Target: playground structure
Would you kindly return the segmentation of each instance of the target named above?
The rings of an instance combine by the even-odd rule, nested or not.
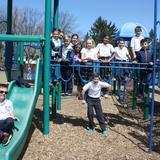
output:
[[[41,57],[37,62],[37,66],[35,82],[34,89],[30,88],[20,88],[14,83],[16,82],[11,82],[9,88],[9,93],[8,98],[12,100],[15,108],[16,115],[20,118],[20,122],[15,124],[20,131],[14,131],[14,136],[11,142],[8,146],[4,148],[0,147],[0,157],[3,157],[4,160],[12,159],[17,159],[22,150],[26,140],[33,114],[36,102],[38,97],[40,86],[42,70],[42,61]],[[50,23],[51,15],[51,0],[45,1],[45,10],[48,12],[45,12],[45,37],[33,36],[25,36],[11,35],[12,30],[11,29],[12,24],[11,20],[12,14],[11,16],[12,6],[12,0],[8,0],[8,4],[7,35],[0,35],[0,41],[6,41],[6,56],[5,63],[7,73],[8,81],[12,81],[11,74],[11,66],[12,62],[11,57],[7,53],[11,53],[12,49],[12,42],[16,42],[20,44],[22,50],[23,50],[23,46],[22,42],[36,42],[44,44],[44,57],[43,61],[44,69],[44,86],[43,84],[44,90],[44,119],[43,132],[45,135],[49,133],[49,98],[50,66],[50,41],[51,21]],[[155,17],[154,21],[155,21],[154,29],[155,33],[154,38],[154,61],[153,70],[152,93],[152,103],[151,114],[150,137],[149,150],[151,153],[152,147],[152,131],[153,125],[154,103],[154,92],[155,80],[156,58],[156,34],[157,18],[156,14],[157,10],[157,1],[155,0]],[[61,84],[56,82],[54,84],[52,95],[52,109],[54,114],[56,109],[54,107],[56,102],[55,100],[56,88],[57,86],[59,96],[58,94],[57,102],[59,107],[58,110],[60,110],[60,92]],[[57,19],[58,21],[58,7],[59,1],[55,0],[54,17],[54,25],[56,29],[58,26]],[[58,66],[54,66],[57,72],[56,73],[57,78],[61,78]],[[23,65],[23,52],[19,52],[21,53],[20,57],[20,64]],[[135,69],[146,69],[139,66],[136,68],[135,66],[130,68],[131,70]],[[98,73],[98,68],[99,64],[95,63],[94,68]],[[110,65],[114,68],[116,68],[115,64]],[[22,116],[27,112],[25,119]],[[21,71],[21,78],[23,74],[23,68]],[[77,65],[80,70],[81,65]],[[21,109],[23,105],[23,110]],[[136,103],[133,104],[136,106]],[[73,67],[77,66],[75,65]],[[32,99],[29,98],[32,97]]]
[[[37,100],[40,92],[42,79],[42,52],[40,52],[40,56],[38,60],[37,61],[36,73],[34,87],[27,88],[19,87],[15,81],[10,82],[9,89],[9,94],[7,95],[9,99],[13,102],[15,114],[19,117],[20,121],[19,123],[16,123],[17,130],[14,130],[14,135],[12,140],[8,147],[0,147],[0,157],[3,157],[3,159],[17,159],[20,154],[23,147],[25,143],[29,130],[31,124],[32,118]],[[23,77],[23,41],[28,41],[23,37],[16,37],[16,40],[11,38],[10,40],[16,41],[18,44],[19,50],[21,50],[20,59],[19,64],[17,68],[16,73],[17,76],[21,76],[22,79]],[[33,40],[31,37],[30,41],[41,41],[41,38],[33,37]]]
[[[117,33],[116,36],[116,38],[122,38],[126,40],[131,40],[131,39],[134,35],[134,33],[135,35],[134,30],[136,26],[141,26],[142,30],[142,33],[143,37],[149,38],[149,35],[146,28],[141,24],[137,23],[129,22],[127,23],[125,23]]]
[[[57,63],[51,65],[52,72],[54,73],[51,77],[52,81],[53,80],[59,81],[58,86],[61,87],[61,83],[63,82],[65,87],[64,94],[67,94],[67,83],[70,81],[74,81],[75,76],[79,76],[78,77],[83,84],[84,84],[88,83],[91,79],[91,75],[95,72],[101,75],[100,70],[105,69],[105,75],[101,76],[101,80],[109,83],[112,84],[112,94],[114,94],[118,96],[123,105],[127,104],[126,103],[127,89],[128,85],[132,85],[131,83],[133,83],[133,88],[132,101],[132,110],[135,110],[137,105],[137,101],[138,87],[140,84],[140,71],[145,70],[149,70],[147,71],[152,72],[152,67],[148,68],[148,64],[146,63],[141,63],[135,64],[131,62],[119,62],[113,61],[109,63],[104,63],[102,66],[100,61],[93,61],[88,64],[81,62],[83,63],[76,63],[65,65],[61,65]],[[147,82],[143,81],[141,82],[142,88],[142,96],[143,98],[145,103],[144,108],[144,120],[147,120],[149,117],[149,106],[150,96],[149,86],[151,86],[151,83],[152,79],[150,78]],[[64,67],[69,67],[71,72],[68,78],[69,79],[64,79],[61,69]],[[127,69],[129,74],[126,78],[128,79],[126,79],[122,78],[121,76],[124,69]],[[156,85],[159,85],[159,74],[157,71]],[[90,77],[84,77],[85,73],[87,76],[89,72]],[[110,70],[110,73],[108,73],[108,70]],[[157,66],[159,65],[158,63]]]
[[[14,130],[14,135],[12,140],[8,146],[6,147],[0,147],[0,157],[5,160],[18,159],[19,156],[24,146],[29,130],[31,123],[32,118],[34,111],[35,106],[38,96],[40,92],[41,85],[41,81],[42,75],[41,77],[42,69],[42,56],[37,62],[36,76],[34,85],[34,89],[32,88],[20,88],[14,83],[16,82],[11,82],[9,87],[9,91],[8,98],[12,100],[15,109],[16,115],[20,118],[20,122],[15,124],[18,129],[18,131]],[[44,59],[43,63],[44,67],[44,77],[46,77],[44,80],[44,106],[48,106],[44,108],[44,112],[48,112],[48,115],[44,117],[44,122],[48,121],[47,125],[49,122],[49,73],[50,51],[50,40],[51,20],[50,22],[51,16],[51,0],[47,1],[45,1],[45,10],[48,12],[45,12],[45,35],[44,37],[36,36],[32,36],[12,35],[12,0],[8,0],[7,17],[7,34],[5,35],[0,35],[0,41],[6,41],[5,60],[5,65],[7,76],[8,82],[12,81],[11,76],[12,60],[13,42],[21,43],[21,48],[23,51],[23,46],[22,42],[31,42],[44,43]],[[23,55],[20,55],[20,65],[24,64],[23,63]],[[47,127],[44,127],[44,134],[48,133]],[[20,52],[21,54],[24,52]]]

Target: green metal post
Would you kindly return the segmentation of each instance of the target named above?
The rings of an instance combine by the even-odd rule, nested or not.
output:
[[[6,42],[5,51],[5,66],[7,73],[7,78],[10,83],[11,80],[11,72],[12,64],[13,48],[13,43],[11,42]],[[7,7],[7,30],[6,34],[12,34],[12,0],[8,0]]]
[[[18,59],[19,55],[18,57],[20,51],[20,47],[18,42],[17,46],[15,56],[16,70],[16,77],[20,76],[19,75],[19,64]]]
[[[146,84],[145,89],[145,104],[144,108],[145,106],[144,111],[144,120],[147,120],[149,116],[149,86],[150,85]]]
[[[53,15],[54,13],[53,18],[53,27],[57,29],[58,29],[58,24],[59,10],[59,0],[54,0],[54,11]]]
[[[51,7],[52,3],[51,2],[53,1],[49,0],[45,0],[45,44],[44,53],[45,51],[44,56],[44,121],[43,132],[45,135],[49,134],[49,113],[50,115],[49,106],[49,90],[50,74],[50,40],[51,24]]]
[[[138,72],[136,71],[134,71],[134,76],[133,89],[132,103],[132,110],[135,110],[137,106],[137,101],[136,97],[138,88]]]
[[[119,79],[117,85],[118,85],[117,89],[118,87],[118,92],[117,92],[120,99],[121,93],[121,83]]]
[[[137,102],[136,97],[138,85],[137,80],[134,80],[133,84],[134,82],[133,87],[133,91],[132,104],[132,110],[135,110],[137,105]]]
[[[41,76],[41,87],[40,85],[38,93],[39,95],[42,94],[42,89],[43,77],[42,79],[43,74],[39,75]],[[42,65],[43,64],[43,60],[42,56],[43,52],[42,45],[42,41],[41,44],[39,57],[42,61]],[[41,71],[42,73],[44,72],[42,71]],[[43,71],[43,68],[42,69]]]
[[[57,107],[58,111],[61,111],[61,89],[62,83],[63,82],[59,81],[58,86],[58,91],[57,95],[58,93],[57,98]]]
[[[57,85],[55,84],[53,85],[52,94],[52,114],[53,118],[56,118],[56,108],[57,110],[56,103],[56,91]]]
[[[42,88],[43,78],[43,74],[41,74],[41,79],[42,83],[41,81],[41,86],[39,90],[39,94],[42,94]],[[41,42],[40,53],[39,58],[43,59],[42,55],[43,53],[42,44]],[[43,68],[42,69],[43,71]]]
[[[24,64],[24,43],[22,42],[20,42],[20,49],[19,47],[20,55],[20,70],[21,78],[23,78],[23,74]]]
[[[113,80],[113,94],[116,94],[116,80]]]

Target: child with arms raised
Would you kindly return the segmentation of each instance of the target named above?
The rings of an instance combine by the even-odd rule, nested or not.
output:
[[[87,101],[87,109],[88,109],[87,113],[89,121],[89,127],[88,132],[90,135],[93,134],[94,130],[94,122],[93,120],[94,116],[94,112],[93,108],[95,109],[96,115],[98,121],[102,132],[102,136],[107,137],[108,135],[108,131],[106,130],[106,126],[104,117],[102,109],[100,97],[101,95],[101,89],[104,88],[110,88],[111,86],[111,85],[105,82],[100,81],[100,78],[98,74],[96,73],[94,73],[92,79],[92,81],[88,83],[83,87],[83,91],[82,92],[84,98],[84,95],[87,91],[87,95],[86,100],[82,100],[82,102],[84,105]]]

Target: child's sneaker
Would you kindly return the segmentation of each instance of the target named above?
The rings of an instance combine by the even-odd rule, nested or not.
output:
[[[103,137],[107,137],[108,135],[108,131],[106,130],[101,133],[101,134]]]
[[[88,128],[88,134],[91,135],[94,133],[94,129]]]
[[[12,139],[12,134],[10,134],[6,132],[3,133],[2,145],[5,146],[9,144],[11,137]]]

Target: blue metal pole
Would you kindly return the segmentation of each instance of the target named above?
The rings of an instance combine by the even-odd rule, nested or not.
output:
[[[157,29],[157,0],[154,0],[154,56],[153,65],[153,69],[152,76],[153,74],[152,83],[152,101],[151,112],[150,125],[150,129],[149,144],[149,152],[153,151],[152,150],[152,142],[153,144],[152,139],[153,133],[152,135],[153,131],[153,124],[154,108],[154,99],[155,83],[155,74],[156,68],[155,70],[156,64],[156,45]]]
[[[56,112],[57,108],[56,103],[56,94],[57,84],[55,84],[53,85],[52,94],[52,115],[53,119],[56,119]]]

